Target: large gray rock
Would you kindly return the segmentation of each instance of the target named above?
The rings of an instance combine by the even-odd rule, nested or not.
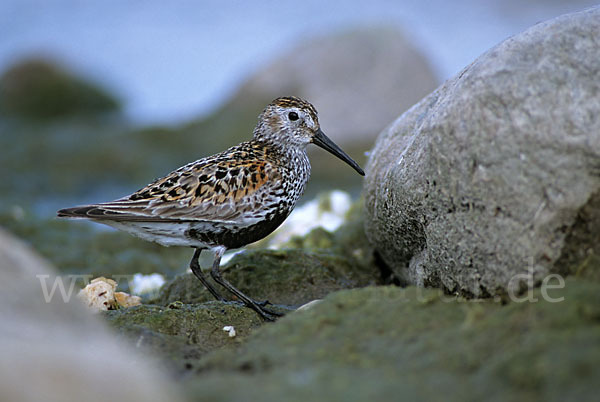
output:
[[[479,296],[498,294],[525,282],[526,276],[514,277],[530,270],[536,282],[552,271],[563,274],[589,254],[600,250],[600,9],[596,7],[541,23],[493,48],[400,117],[380,135],[369,159],[365,186],[367,235],[385,261],[404,282],[429,286],[440,286],[452,291]]]
[[[320,122],[329,137],[340,144],[357,143],[362,144],[371,143],[390,120],[397,116],[435,88],[438,82],[427,61],[398,28],[374,27],[344,31],[334,35],[319,37],[292,48],[288,53],[254,75],[241,89],[238,96],[249,99],[263,99],[268,102],[274,98],[286,94],[301,96],[313,103],[319,112]]]
[[[65,299],[59,287],[52,293],[56,277],[52,268],[20,241],[0,228],[0,401],[106,401],[110,400],[145,401],[179,401],[172,388],[145,357],[128,349],[111,333],[77,301],[73,292],[69,298],[70,281],[67,277],[64,283]]]

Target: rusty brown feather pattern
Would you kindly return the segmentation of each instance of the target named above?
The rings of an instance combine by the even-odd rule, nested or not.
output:
[[[231,223],[250,224],[276,212],[287,215],[303,192],[305,183],[310,175],[310,166],[307,159],[299,155],[292,156],[300,162],[296,166],[302,169],[291,171],[277,151],[254,141],[248,141],[215,155],[188,164],[157,180],[129,196],[110,202],[97,204],[98,208],[87,210],[87,216],[92,217],[117,220],[164,221],[184,220]],[[306,180],[297,180],[299,173]],[[295,175],[296,180],[285,180]],[[297,183],[291,187],[290,183]]]

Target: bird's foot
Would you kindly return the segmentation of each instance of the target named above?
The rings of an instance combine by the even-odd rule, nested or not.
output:
[[[272,303],[267,300],[260,302],[256,301],[252,299],[247,300],[249,301],[243,301],[244,304],[258,313],[264,320],[269,321],[274,321],[278,318],[285,315],[284,313],[265,308],[265,306]]]
[[[256,304],[261,307],[265,307],[270,304],[272,305],[272,303],[268,300],[260,301],[253,300],[255,304]]]

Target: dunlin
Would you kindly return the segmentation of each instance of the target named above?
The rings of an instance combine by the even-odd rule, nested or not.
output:
[[[225,250],[239,248],[263,238],[275,230],[288,216],[303,193],[310,176],[310,165],[306,150],[308,144],[312,143],[328,151],[354,168],[361,175],[365,175],[360,166],[326,136],[320,128],[316,109],[308,102],[296,97],[281,97],[269,104],[261,114],[252,139],[219,153],[188,164],[128,196],[109,202],[63,209],[57,212],[59,217],[84,218],[112,226],[149,241],[154,241],[166,246],[186,246],[196,248],[189,268],[217,300],[226,300],[202,273],[198,260],[202,250],[212,249],[215,254],[211,275],[214,280],[267,320],[273,320],[277,313],[265,308],[266,302],[258,302],[242,293],[223,277],[220,270],[220,262]]]

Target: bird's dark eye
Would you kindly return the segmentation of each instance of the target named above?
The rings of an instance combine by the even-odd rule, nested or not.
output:
[[[289,120],[291,121],[295,121],[299,119],[299,117],[297,113],[295,112],[290,112],[288,115]]]

